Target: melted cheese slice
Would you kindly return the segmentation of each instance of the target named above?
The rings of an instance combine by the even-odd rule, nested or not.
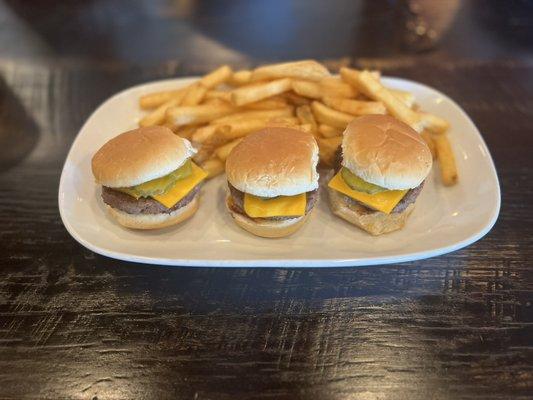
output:
[[[374,194],[370,194],[354,190],[348,186],[342,177],[339,171],[328,184],[329,187],[354,199],[375,210],[389,214],[405,195],[408,190],[390,190]]]
[[[270,199],[262,198],[246,193],[244,195],[244,210],[249,217],[256,218],[265,218],[281,216],[302,216],[305,214],[306,206],[306,193],[293,196],[280,196]]]
[[[205,171],[192,162],[191,161],[192,170],[192,174],[185,178],[180,180],[176,181],[175,185],[165,193],[161,195],[150,196],[168,208],[172,208],[175,204],[185,197],[195,186],[206,178],[207,174]]]

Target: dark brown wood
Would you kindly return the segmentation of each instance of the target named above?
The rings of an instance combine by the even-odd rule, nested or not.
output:
[[[312,37],[304,43],[290,42],[278,52],[252,53],[249,48],[262,43],[257,37],[238,42],[238,13],[226,3],[193,2],[189,11],[158,1],[154,7],[135,2],[30,2],[0,3],[0,45],[3,51],[0,66],[0,398],[150,399],[155,398],[226,399],[244,398],[437,399],[527,399],[533,394],[533,254],[532,231],[533,65],[530,48],[512,34],[527,35],[532,21],[522,17],[528,4],[512,2],[522,13],[515,18],[516,29],[502,33],[509,22],[493,2],[467,2],[456,18],[456,27],[436,49],[417,56],[399,47],[370,51],[371,45],[350,48],[332,43],[330,50],[312,46]],[[76,133],[91,111],[108,96],[128,86],[155,79],[201,73],[220,62],[231,61],[234,66],[252,65],[260,59],[288,58],[292,48],[297,57],[307,54],[327,61],[333,69],[344,63],[382,69],[385,74],[417,80],[447,93],[465,109],[479,128],[494,157],[502,188],[502,210],[497,224],[485,238],[467,248],[442,257],[398,265],[334,269],[173,268],[126,263],[98,256],[77,244],[62,227],[57,208],[57,190],[62,163]],[[213,38],[245,54],[238,60],[223,52],[203,55],[185,45],[155,49],[117,49],[117,30],[127,32],[138,18],[179,45],[180,29],[191,21],[212,33]],[[326,12],[359,29],[369,42],[374,31],[377,45],[386,39],[375,26],[352,20],[363,12],[373,21],[386,21],[394,10],[358,2],[368,11]],[[319,5],[303,14],[304,3],[295,1],[294,26],[305,26],[321,17]],[[26,23],[34,34],[29,42],[7,43]],[[47,55],[29,45],[40,37],[53,50]],[[177,61],[169,61],[173,51],[181,53]],[[253,6],[243,7],[255,19]],[[142,66],[135,66],[134,58],[143,59]],[[477,9],[479,21],[470,17]],[[457,32],[472,32],[461,38]],[[465,49],[475,49],[471,57]]]

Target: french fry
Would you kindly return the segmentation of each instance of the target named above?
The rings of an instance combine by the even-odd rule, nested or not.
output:
[[[455,158],[449,141],[447,135],[433,135],[433,139],[435,144],[436,149],[437,157],[439,163],[442,181],[445,186],[451,186],[457,183],[458,179],[458,176]]]
[[[418,132],[422,132],[423,126],[420,115],[408,107],[397,97],[387,89],[381,85],[381,83],[374,78],[369,71],[363,71],[359,72],[348,68],[341,68],[341,77],[347,82],[353,85],[367,96],[373,100],[382,102],[385,106],[390,114],[410,126]]]
[[[303,61],[290,62],[263,66],[255,69],[252,74],[252,81],[269,79],[288,78],[304,79],[306,80],[317,81],[325,77],[330,76],[330,73],[326,67],[314,60],[301,60]]]
[[[205,94],[205,100],[218,99],[219,99],[223,100],[227,102],[231,102],[231,92],[227,91],[223,91],[211,90]]]
[[[194,162],[200,165],[204,162],[209,159],[213,156],[214,147],[210,145],[196,144],[196,146],[195,146],[198,150],[197,152],[192,158]]]
[[[210,99],[204,99],[201,103],[201,105],[211,105],[215,106],[226,105],[231,105],[231,103],[223,100],[219,98],[212,98]]]
[[[208,89],[200,83],[196,83],[189,87],[180,105],[185,106],[194,106],[199,104],[203,99]]]
[[[167,102],[173,98],[177,96],[179,97],[185,90],[185,88],[180,88],[182,89],[163,91],[148,94],[141,96],[139,100],[139,104],[141,109],[151,109],[156,108]]]
[[[239,138],[245,136],[250,133],[261,129],[267,126],[269,119],[261,118],[256,118],[254,119],[244,119],[233,122],[227,125],[229,127],[229,131],[224,135],[228,141]]]
[[[316,119],[319,123],[328,125],[344,130],[348,124],[354,119],[354,116],[333,109],[319,102],[315,101],[311,104],[311,108]]]
[[[210,158],[200,163],[200,167],[206,172],[207,172],[207,179],[212,179],[212,178],[221,174],[224,172],[225,166],[223,162],[217,158]]]
[[[232,91],[232,101],[236,106],[240,106],[258,101],[287,91],[291,89],[291,79],[280,79],[274,81],[246,86],[241,87]]]
[[[336,77],[329,77],[327,78],[323,78],[320,82],[320,86],[322,90],[324,96],[338,97],[349,98],[355,98],[358,94],[354,87],[344,82]]]
[[[311,101],[310,99],[303,96],[297,94],[292,91],[291,91],[284,93],[282,96],[287,99],[290,104],[292,104],[296,106],[309,105]]]
[[[175,129],[173,129],[175,134],[183,138],[190,140],[195,131],[200,127],[196,125],[189,125],[187,126],[182,126]]]
[[[333,127],[329,125],[321,124],[318,128],[319,133],[325,138],[329,138],[333,137],[342,136],[343,132],[342,130],[335,127]]]
[[[289,117],[293,115],[293,107],[286,107],[282,108],[269,110],[254,110],[238,112],[212,121],[211,124],[229,124],[233,122],[245,119],[253,119],[262,118],[267,119],[279,117]]]
[[[221,161],[225,162],[225,161],[230,153],[237,144],[239,144],[242,139],[243,138],[238,138],[217,148],[214,153]]]
[[[296,109],[296,114],[301,124],[309,124],[311,127],[311,131],[312,133],[316,133],[318,129],[318,125],[315,119],[310,107],[308,105],[304,105],[299,107]]]
[[[213,120],[237,111],[237,108],[231,105],[221,105],[217,106],[213,105],[199,105],[197,106],[183,107],[181,106],[169,108],[166,113],[166,117],[168,121],[177,127],[184,125],[208,123]]]
[[[415,98],[413,94],[409,92],[401,90],[395,89],[387,89],[403,102],[407,107],[412,108],[414,107],[415,103]]]
[[[228,65],[225,65],[220,67],[201,78],[199,83],[207,89],[211,89],[218,86],[223,83],[227,81],[232,77],[233,71]]]
[[[267,122],[266,126],[271,127],[280,127],[297,128],[299,125],[299,119],[295,117],[276,117],[267,121]]]
[[[436,159],[437,156],[435,143],[430,132],[426,129],[420,134],[422,138],[426,143],[432,155],[433,159]]]
[[[376,80],[380,81],[381,77],[381,71],[377,70],[370,70],[369,72],[375,80]]]
[[[185,92],[181,92],[181,93],[167,101],[158,107],[153,111],[144,117],[139,121],[139,126],[143,127],[147,127],[151,126],[160,125],[164,123],[167,110],[171,107],[178,106],[182,100],[179,96],[183,97]]]
[[[248,104],[244,106],[244,109],[257,110],[265,110],[282,108],[288,105],[287,101],[283,98],[275,96],[274,97]]]
[[[252,71],[248,70],[241,70],[234,73],[233,74],[229,82],[231,85],[236,86],[241,86],[247,84],[251,82],[252,75]]]
[[[335,97],[331,97],[326,96],[322,100],[324,104],[338,111],[353,115],[381,114],[386,114],[387,111],[385,107],[382,102],[369,101],[365,101],[355,100]]]
[[[338,137],[326,138],[319,138],[317,141],[319,148],[319,156],[321,161],[325,166],[332,167],[334,162],[336,152],[342,141],[342,137]]]
[[[207,146],[219,146],[227,142],[226,135],[230,128],[224,125],[208,125],[196,129],[191,137],[192,142],[196,144],[201,144]]]
[[[318,83],[314,82],[299,80],[293,80],[292,83],[292,90],[298,95],[314,99],[320,99],[322,96],[322,91],[320,86]]]
[[[420,114],[423,122],[426,128],[430,131],[435,134],[444,134],[449,130],[450,126],[449,122],[442,118],[432,114],[428,113],[421,112]]]

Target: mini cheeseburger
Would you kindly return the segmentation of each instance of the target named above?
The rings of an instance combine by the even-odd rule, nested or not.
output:
[[[368,115],[356,119],[349,124],[344,133],[342,144],[336,160],[336,174],[329,184],[329,192],[330,206],[333,213],[373,235],[377,235],[401,229],[414,208],[415,200],[420,193],[432,165],[432,157],[429,149],[418,133],[407,125],[390,116],[382,115]]]
[[[132,130],[121,134],[104,144],[92,159],[92,171],[97,183],[102,185],[102,198],[109,212],[120,224],[129,228],[142,229],[155,229],[177,224],[191,217],[197,211],[200,183],[206,178],[206,173],[189,159],[196,151],[187,140],[181,138],[165,127],[149,127]]]
[[[236,223],[244,229],[258,236],[271,238],[288,236],[297,230],[302,226],[315,205],[318,194],[318,175],[316,168],[318,161],[318,147],[315,140],[311,134],[293,129],[285,128],[267,128],[246,136],[232,151],[226,160],[226,171],[229,189],[229,195],[226,202],[229,211]]]

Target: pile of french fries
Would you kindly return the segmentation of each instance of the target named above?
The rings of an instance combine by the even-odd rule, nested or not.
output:
[[[160,125],[168,127],[179,136],[189,139],[199,150],[194,159],[212,177],[224,172],[225,160],[233,148],[248,134],[268,126],[290,127],[306,131],[315,136],[319,145],[321,163],[331,168],[335,153],[342,140],[342,134],[348,123],[358,116],[370,114],[389,114],[404,122],[420,133],[439,163],[442,181],[446,185],[456,184],[458,177],[455,161],[447,135],[449,123],[440,117],[419,110],[412,93],[386,88],[381,82],[379,72],[341,68],[339,77],[333,76],[324,65],[312,60],[262,66],[252,70],[233,71],[229,66],[224,65],[183,88],[147,94],[140,98],[140,107],[148,112],[139,122],[140,127]]]

